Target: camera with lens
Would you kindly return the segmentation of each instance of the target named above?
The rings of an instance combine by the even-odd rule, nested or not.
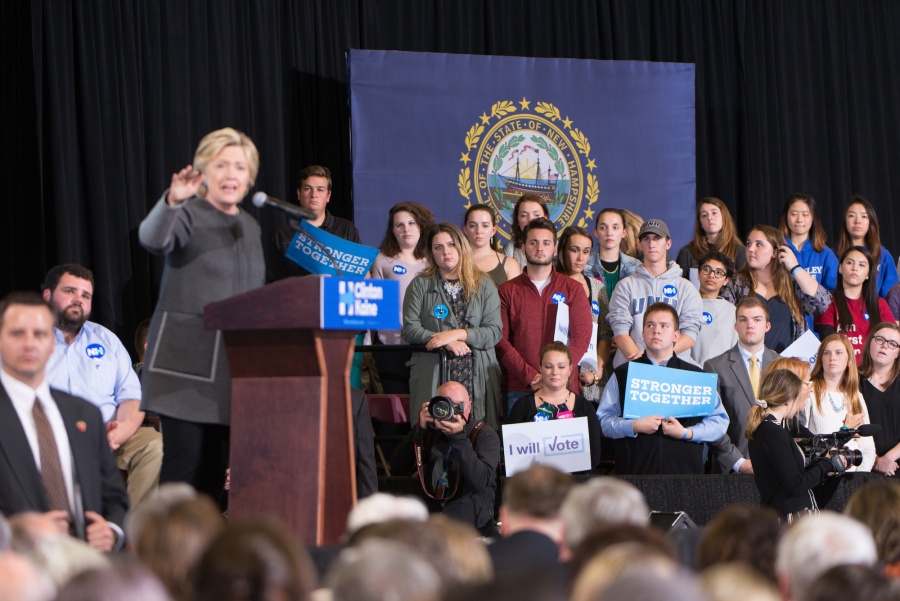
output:
[[[428,408],[429,415],[436,421],[452,421],[455,415],[463,415],[463,407],[460,403],[455,403],[448,397],[440,396],[436,396],[429,401]]]
[[[799,439],[798,443],[806,458],[807,465],[820,458],[827,458],[831,460],[835,472],[841,473],[851,466],[860,466],[862,462],[862,454],[860,450],[843,448],[845,444],[861,431],[857,429],[851,429],[846,427],[830,434],[816,435],[811,438]],[[843,457],[846,462],[846,468],[839,458]]]

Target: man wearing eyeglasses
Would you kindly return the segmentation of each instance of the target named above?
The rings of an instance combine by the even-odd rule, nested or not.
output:
[[[735,329],[739,341],[729,350],[707,361],[704,366],[704,371],[718,374],[718,391],[730,420],[726,434],[710,446],[714,456],[713,471],[717,473],[739,472],[749,474],[754,473],[749,456],[748,441],[744,434],[750,410],[755,404],[762,372],[779,355],[764,345],[766,333],[770,328],[768,304],[754,294],[741,300],[735,309]],[[701,282],[705,277],[701,272]]]
[[[735,306],[730,302],[719,297],[720,291],[733,277],[735,268],[734,262],[722,253],[715,251],[710,251],[700,259],[698,273],[703,315],[702,326],[694,345],[690,351],[692,359],[701,366],[708,360],[723,353],[733,347],[739,341],[735,327]]]

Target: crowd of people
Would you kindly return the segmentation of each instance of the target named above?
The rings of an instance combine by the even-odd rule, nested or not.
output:
[[[778,227],[755,224],[743,240],[724,202],[708,197],[697,203],[694,238],[675,254],[667,223],[612,207],[598,211],[592,232],[572,225],[559,233],[540,194],[523,194],[510,210],[510,241],[501,249],[500,214],[488,205],[472,205],[457,223],[436,222],[426,205],[405,201],[390,209],[384,238],[368,277],[400,281],[402,330],[371,332],[376,344],[399,347],[375,361],[381,391],[409,395],[411,428],[389,462],[395,474],[412,474],[425,511],[354,528],[319,589],[310,557],[274,523],[226,523],[231,379],[222,335],[204,328],[203,306],[306,271],[285,255],[296,224],[286,224],[265,241],[256,220],[240,206],[259,172],[259,154],[247,135],[227,127],[203,137],[190,164],[178,171],[139,228],[140,243],[166,261],[154,314],[135,337],[141,363],[134,367],[116,334],[90,320],[94,274],[82,265],[63,264],[49,271],[40,293],[12,292],[0,304],[0,510],[11,522],[0,524],[0,576],[0,588],[30,582],[1,599],[93,599],[129,587],[150,599],[461,598],[462,592],[578,599],[614,598],[638,587],[649,597],[677,581],[685,598],[734,599],[724,582],[740,580],[769,598],[822,599],[836,587],[859,593],[864,580],[873,599],[889,598],[887,578],[898,574],[896,485],[887,481],[858,491],[855,517],[867,525],[819,513],[813,489],[837,474],[857,470],[895,476],[900,458],[900,285],[892,255],[882,246],[875,208],[858,194],[850,199],[835,249],[831,250],[812,196],[790,195]],[[508,479],[496,514],[502,425],[585,417],[591,466],[622,475],[753,473],[764,509],[750,516],[759,524],[775,521],[755,549],[738,549],[741,523],[755,509],[736,508],[717,517],[731,528],[708,527],[707,538],[721,550],[679,556],[674,544],[649,526],[645,500],[622,481],[598,477],[581,486],[551,468],[532,468]],[[634,365],[665,367],[658,374],[718,375],[709,410],[696,416],[625,415],[629,369]],[[296,198],[313,226],[358,243],[356,227],[327,211],[333,183],[328,169],[314,164],[299,171]],[[370,427],[357,428],[357,478],[360,496],[376,492]],[[831,527],[847,548],[833,550],[841,569],[795,550]],[[781,354],[809,331],[821,340],[813,363]],[[795,441],[845,431],[841,444],[813,456]],[[366,423],[364,396],[354,390],[354,421]],[[448,420],[433,415],[435,399],[451,411]],[[779,522],[799,521],[783,537]],[[103,555],[128,549],[127,559]],[[362,502],[350,523],[365,515]],[[885,501],[878,509],[865,495]]]

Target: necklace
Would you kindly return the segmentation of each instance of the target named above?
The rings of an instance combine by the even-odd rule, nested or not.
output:
[[[462,284],[457,280],[450,280],[444,279],[443,283],[443,287],[446,294],[451,297],[453,301],[456,301],[459,295],[462,290]]]
[[[840,413],[846,411],[846,399],[842,397],[841,401],[840,406],[836,403],[830,391],[826,391],[826,394],[832,407],[836,413]]]

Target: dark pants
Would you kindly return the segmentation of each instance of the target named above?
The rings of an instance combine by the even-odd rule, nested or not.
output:
[[[163,443],[163,458],[160,476],[160,484],[171,482],[184,482],[193,486],[197,491],[208,495],[224,510],[227,505],[227,496],[224,491],[225,471],[229,465],[229,426],[191,422],[161,415],[160,420]]]

